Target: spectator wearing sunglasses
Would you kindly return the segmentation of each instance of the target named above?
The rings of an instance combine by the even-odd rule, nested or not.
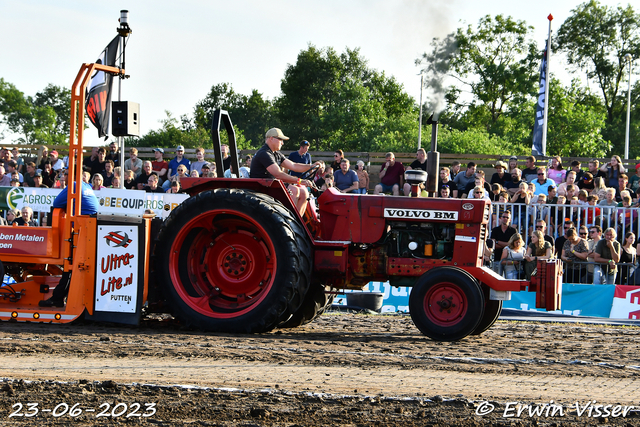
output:
[[[536,195],[543,194],[548,195],[548,187],[551,186],[556,187],[556,183],[551,179],[546,177],[546,168],[540,166],[537,173],[538,178],[535,180],[533,182],[535,186],[534,194]]]

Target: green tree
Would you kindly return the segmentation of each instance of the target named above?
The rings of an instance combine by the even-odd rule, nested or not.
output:
[[[470,129],[462,131],[445,126],[440,126],[438,137],[438,151],[445,153],[455,153],[466,154],[470,153],[493,154],[497,156],[512,155],[524,155],[531,153],[530,147],[526,147],[512,143],[497,136],[489,133],[484,129]]]
[[[0,78],[0,123],[5,124],[10,131],[18,135],[18,142],[26,144],[50,144],[59,145],[67,142],[69,135],[69,125],[71,98],[70,90],[51,85],[47,86],[43,91],[37,93],[35,97],[26,96],[13,85]]]
[[[402,85],[395,80],[367,67],[367,62],[360,54],[358,49],[348,49],[340,55],[332,48],[319,49],[311,45],[299,53],[296,64],[288,66],[281,84],[282,96],[275,101],[276,113],[284,131],[291,139],[288,148],[295,148],[300,140],[308,139],[316,150],[330,150],[339,148],[349,151],[361,151],[380,146],[381,141],[387,140],[405,146],[413,141],[417,141],[417,111],[414,100],[404,92]],[[412,117],[413,134],[397,132],[400,128],[406,131],[406,126],[398,124],[407,122],[406,117]]]
[[[268,128],[278,126],[272,111],[272,103],[268,100],[263,99],[262,94],[254,89],[250,96],[236,93],[230,83],[222,83],[213,86],[205,98],[197,103],[194,110],[195,123],[197,127],[210,130],[214,111],[219,108],[229,111],[233,125],[242,131],[248,144],[254,147],[259,147],[264,141],[264,136]]]
[[[143,136],[138,138],[126,138],[125,143],[126,146],[144,147],[159,147],[172,149],[179,145],[182,145],[187,148],[195,148],[202,147],[206,149],[213,148],[210,130],[196,125],[195,120],[183,115],[178,121],[169,111],[165,111],[166,118],[161,121],[162,127],[157,130],[152,130]],[[251,148],[248,142],[244,137],[243,133],[234,123],[234,128],[237,144],[239,149]],[[221,130],[221,139],[223,143],[228,143],[228,138],[223,126]]]
[[[576,70],[585,72],[588,79],[595,81],[601,91],[607,115],[607,129],[605,136],[617,135],[615,123],[617,116],[623,114],[626,106],[620,94],[622,82],[626,75],[625,69],[626,65],[624,58],[628,53],[634,58],[640,58],[640,16],[630,5],[613,8],[603,5],[595,0],[591,0],[572,10],[572,14],[560,27],[554,41],[557,49],[567,54],[569,64]],[[617,138],[613,141],[615,151],[620,152],[623,142]]]
[[[523,21],[517,21],[510,17],[498,15],[494,18],[488,15],[480,19],[476,27],[469,25],[465,28],[460,28],[453,34],[443,39],[434,39],[431,44],[432,51],[424,54],[416,61],[418,65],[422,65],[424,74],[431,75],[435,72],[447,73],[457,81],[460,87],[447,89],[443,88],[436,96],[444,97],[452,107],[446,115],[451,118],[457,118],[463,122],[465,127],[477,127],[481,125],[491,132],[498,131],[494,127],[510,109],[528,99],[536,89],[539,55],[535,42],[531,40],[532,28]]]
[[[587,90],[580,86],[578,81],[574,80],[569,88],[563,87],[557,79],[552,79],[550,86],[550,101],[548,114],[547,151],[555,155],[566,156],[593,157],[604,157],[611,148],[610,144],[604,140],[601,132],[605,125],[606,112],[600,100]]]

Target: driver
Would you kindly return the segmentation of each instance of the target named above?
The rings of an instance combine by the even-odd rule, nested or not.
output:
[[[282,171],[282,167],[295,172],[307,172],[310,168],[310,164],[295,163],[288,159],[280,152],[283,142],[288,139],[278,127],[267,130],[265,143],[256,153],[252,160],[250,174],[250,178],[257,178],[278,179],[289,184],[288,189],[292,196],[293,201],[302,217],[306,209],[308,194],[306,187],[310,187],[313,185],[309,180],[290,175]],[[319,162],[315,162],[311,167],[315,166]]]

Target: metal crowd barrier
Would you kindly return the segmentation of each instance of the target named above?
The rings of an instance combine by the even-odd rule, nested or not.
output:
[[[535,228],[536,221],[543,219],[547,225],[546,233],[556,239],[564,235],[564,224],[568,219],[573,222],[578,233],[581,226],[589,227],[595,225],[601,226],[603,230],[603,239],[605,230],[610,227],[615,229],[617,234],[617,240],[622,243],[625,234],[630,231],[634,232],[637,239],[640,234],[639,208],[635,208],[575,205],[540,204],[534,203],[529,205],[517,203],[492,203],[492,212],[489,229],[496,227],[499,223],[499,218],[502,213],[507,210],[511,212],[512,219],[511,223],[523,237],[527,246],[530,241],[530,234]],[[594,282],[594,269],[596,265],[601,265],[603,270],[607,271],[607,266],[590,261],[582,261],[571,263],[564,263],[563,283],[599,284]],[[614,284],[635,285],[636,279],[640,285],[640,275],[637,280],[634,275],[638,264],[626,263],[618,263]]]
[[[616,230],[620,242],[623,238],[625,233],[632,230],[637,238],[640,233],[639,208],[610,207],[600,206],[542,204],[499,203],[492,203],[492,215],[490,219],[490,229],[499,224],[499,214],[508,209],[512,215],[512,223],[525,238],[527,242],[531,231],[535,228],[535,221],[542,219],[546,221],[548,234],[555,238],[565,235],[563,225],[566,220],[572,220],[577,230],[583,225],[587,226],[600,225],[604,231],[610,226]]]

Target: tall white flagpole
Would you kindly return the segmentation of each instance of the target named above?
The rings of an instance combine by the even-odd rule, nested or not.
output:
[[[551,21],[553,20],[553,16],[550,13],[548,16],[549,24],[546,59],[545,80],[544,124],[542,131],[542,145],[543,155],[547,156],[546,144],[547,136],[548,114],[549,96],[550,76],[549,71],[549,67],[551,52]]]
[[[421,73],[421,85],[420,94],[419,123],[418,144],[418,149],[422,148],[421,147],[421,143],[422,123],[422,104],[423,84],[423,80],[424,74]]]

